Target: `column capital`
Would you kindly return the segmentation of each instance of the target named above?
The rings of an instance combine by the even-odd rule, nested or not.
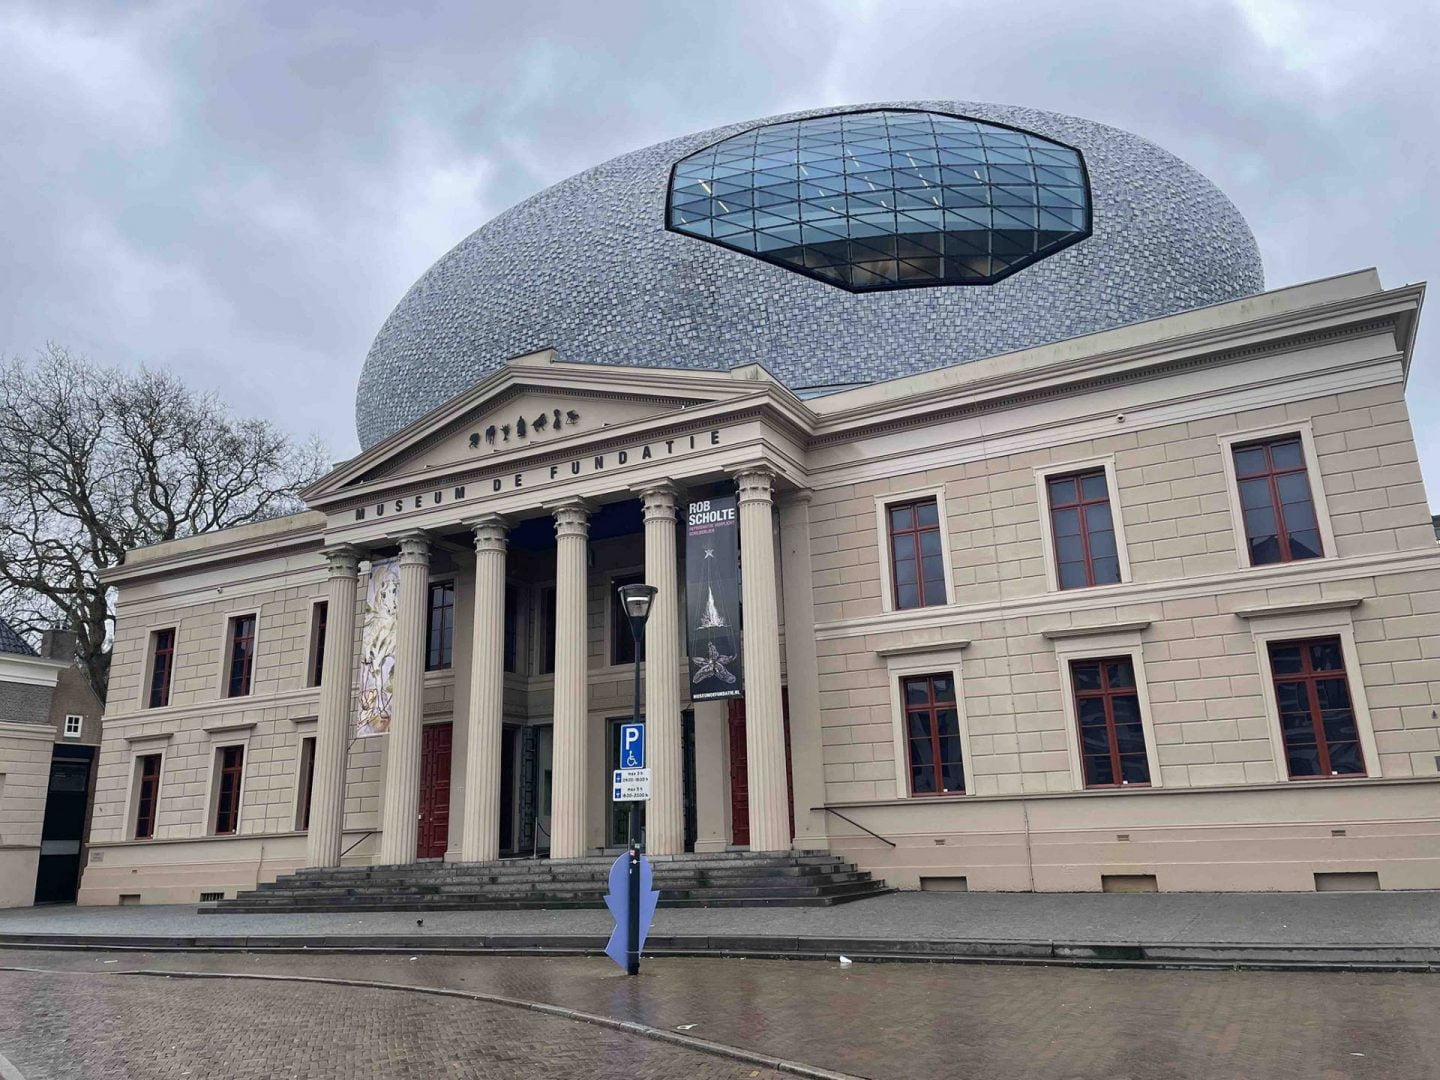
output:
[[[480,517],[463,522],[472,530],[476,552],[504,552],[507,545],[508,521],[500,514],[487,514]]]
[[[588,523],[593,507],[588,501],[581,499],[572,499],[548,507],[555,522],[557,538],[572,537],[579,537],[583,538],[588,536]]]
[[[399,544],[401,565],[429,565],[430,538],[429,534],[422,530],[413,530],[400,534],[395,537]]]
[[[323,554],[327,561],[330,578],[354,578],[358,577],[359,550],[351,545],[343,544],[323,549]]]
[[[742,504],[749,502],[761,502],[769,504],[773,502],[773,491],[776,474],[773,468],[761,463],[752,463],[736,467],[732,471],[737,487],[738,500]]]
[[[671,520],[675,519],[679,496],[679,489],[671,480],[665,479],[631,489],[638,493],[643,505],[643,520]]]

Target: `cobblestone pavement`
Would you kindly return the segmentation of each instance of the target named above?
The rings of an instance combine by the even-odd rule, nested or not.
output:
[[[89,953],[0,950],[0,964],[99,972],[130,968],[305,975],[467,990],[551,1003],[644,1024],[823,1068],[877,1078],[975,1078],[979,1080],[1183,1080],[1231,1078],[1238,1080],[1430,1080],[1440,1074],[1440,975],[1114,970],[1019,966],[876,964],[666,958],[646,961],[639,979],[627,979],[604,959],[417,956]],[[371,1014],[336,993],[321,1007],[332,1025],[349,1025]],[[424,997],[416,1015],[454,1018],[456,1002]],[[602,1047],[602,1029],[577,1027],[579,1043]],[[720,1071],[695,1075],[751,1076],[731,1063],[709,1063]],[[125,976],[110,980],[130,987],[152,980]],[[313,987],[300,987],[299,1001],[319,1001]],[[427,1029],[443,1040],[448,1018]],[[216,984],[190,981],[181,993]],[[0,972],[0,989],[17,976]],[[7,1035],[0,1019],[0,1053]],[[362,1027],[367,1039],[379,1029]]]
[[[515,1080],[519,1078],[780,1078],[776,1072],[576,1021],[539,1015],[503,1006],[388,990],[277,982],[163,979],[85,974],[37,974],[0,972],[0,1048],[26,1080],[121,1080],[321,1078],[423,1080],[440,1077]]]

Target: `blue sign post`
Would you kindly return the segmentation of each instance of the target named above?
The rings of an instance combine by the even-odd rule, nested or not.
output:
[[[617,922],[604,952],[630,975],[638,974],[640,954],[657,906],[659,893],[653,889],[653,872],[648,860],[633,849],[619,856],[613,864],[608,877],[609,889],[604,902]]]
[[[645,723],[625,723],[620,725],[620,758],[618,769],[637,769],[645,767]]]

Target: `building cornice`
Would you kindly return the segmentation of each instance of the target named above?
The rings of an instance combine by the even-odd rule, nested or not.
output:
[[[0,719],[0,736],[27,738],[48,743],[54,742],[57,731],[56,727],[48,722],[42,723],[27,723]]]
[[[8,652],[2,652],[0,656],[0,683],[10,683],[46,687],[54,687],[57,683],[60,673],[72,666],[69,661]]]
[[[1003,356],[937,372],[913,376],[889,384],[893,392],[881,400],[819,416],[811,445],[820,445],[940,422],[1059,397],[1072,396],[1142,379],[1154,379],[1198,367],[1238,363],[1333,342],[1390,332],[1395,353],[1407,368],[1414,323],[1424,286],[1407,286],[1398,289],[1277,314],[1082,357],[1066,356],[1017,371],[1005,370]],[[996,367],[996,372],[965,379],[964,367]]]
[[[136,581],[182,572],[198,567],[209,569],[223,567],[261,559],[271,559],[312,549],[318,552],[324,545],[324,517],[318,514],[306,513],[295,516],[299,519],[293,528],[270,532],[243,526],[138,550],[145,552],[143,560],[126,562],[100,571],[99,580],[106,585],[130,584]],[[209,543],[191,543],[204,539]]]

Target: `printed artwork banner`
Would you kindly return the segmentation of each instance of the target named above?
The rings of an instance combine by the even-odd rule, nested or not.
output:
[[[690,697],[694,701],[744,696],[743,663],[741,652],[739,549],[737,499],[731,494],[690,502],[686,516],[687,638],[690,667]]]
[[[398,608],[399,559],[372,562],[364,603],[359,668],[359,706],[355,727],[355,737],[362,738],[387,734],[391,725]]]

